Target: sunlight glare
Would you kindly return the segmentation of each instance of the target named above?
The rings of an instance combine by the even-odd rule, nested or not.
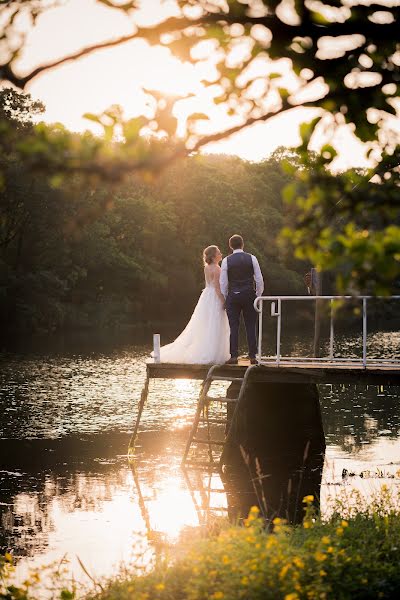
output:
[[[187,490],[183,489],[181,479],[175,476],[171,476],[163,480],[163,486],[161,490],[156,492],[156,498],[148,502],[148,511],[152,529],[166,534],[170,540],[176,539],[184,526],[198,526],[198,521],[195,509],[193,503]]]

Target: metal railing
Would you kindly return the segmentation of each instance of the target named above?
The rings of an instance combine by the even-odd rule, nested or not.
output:
[[[255,299],[254,304],[255,309],[258,313],[258,351],[257,360],[259,364],[274,364],[278,365],[290,363],[332,363],[336,365],[359,365],[365,368],[369,366],[400,366],[400,359],[379,359],[367,357],[367,309],[369,300],[400,300],[400,296],[260,296]],[[300,301],[313,302],[322,301],[329,302],[330,308],[329,356],[325,357],[293,356],[282,356],[281,349],[282,327],[282,302]],[[334,347],[334,324],[335,308],[334,303],[341,301],[360,301],[362,305],[362,358],[348,358],[335,356]],[[263,306],[265,302],[270,302],[270,316],[277,319],[276,332],[276,356],[263,356],[262,352],[263,336]]]

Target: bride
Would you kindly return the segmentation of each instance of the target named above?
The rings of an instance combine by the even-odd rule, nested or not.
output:
[[[229,338],[230,332],[228,320],[224,306],[225,299],[221,292],[219,280],[221,270],[219,263],[223,257],[217,245],[210,245],[203,252],[205,286],[188,324],[181,334],[171,344],[161,347],[160,354],[161,362],[192,364],[208,364],[223,363],[230,358],[229,345]]]

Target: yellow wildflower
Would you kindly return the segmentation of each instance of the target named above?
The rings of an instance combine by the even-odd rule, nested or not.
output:
[[[330,553],[330,554],[334,552],[334,550],[332,546],[330,546],[327,548],[327,552]]]
[[[293,560],[293,562],[299,569],[303,569],[304,567],[304,563],[299,557],[295,557]]]
[[[158,583],[155,587],[156,590],[159,591],[163,591],[165,589],[165,585],[162,583]]]
[[[220,600],[224,598],[224,595],[222,591],[217,591],[210,597],[214,600]]]
[[[321,577],[325,577],[327,574],[322,568],[319,572],[319,574]]]
[[[245,576],[241,578],[241,584],[243,585],[247,585],[249,581],[248,577],[246,576]]]
[[[305,529],[312,528],[312,522],[310,521],[305,520],[304,522],[303,520],[303,526]]]
[[[279,576],[282,580],[285,577],[290,567],[288,564],[283,566],[279,574]]]
[[[298,600],[299,598],[298,594],[296,593],[285,594],[284,600]]]
[[[327,559],[326,555],[319,551],[317,551],[314,556],[317,561],[320,562],[322,562]]]
[[[348,527],[348,522],[344,520],[341,521],[341,526],[344,528]]]
[[[304,503],[312,503],[314,500],[314,496],[312,495],[308,495],[304,497],[303,500]]]
[[[343,527],[338,527],[336,530],[336,534],[339,536],[341,536],[342,535],[344,531]]]
[[[330,542],[330,537],[328,536],[323,536],[321,540],[321,542],[325,544],[329,544]]]
[[[12,555],[10,553],[6,552],[4,556],[5,560],[10,563],[12,562]]]
[[[229,555],[224,555],[222,558],[223,565],[224,564],[228,564],[230,561],[229,557],[227,556]]]

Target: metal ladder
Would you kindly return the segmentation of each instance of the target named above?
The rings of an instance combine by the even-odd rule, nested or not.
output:
[[[181,463],[182,467],[195,467],[216,470],[220,471],[220,460],[224,446],[230,435],[231,426],[223,441],[211,438],[211,425],[227,425],[227,417],[215,419],[209,416],[209,412],[210,404],[216,402],[223,403],[227,405],[231,403],[235,405],[235,412],[232,416],[232,423],[234,420],[236,411],[243,400],[244,395],[249,376],[252,370],[259,365],[251,365],[247,368],[244,377],[231,377],[224,375],[222,376],[217,374],[223,365],[213,365],[209,370],[207,375],[202,384],[194,420],[192,426]],[[240,383],[240,390],[237,398],[220,397],[214,397],[209,395],[209,391],[212,383],[216,381],[235,382]],[[208,461],[191,460],[188,455],[193,447],[204,447],[208,447]],[[205,425],[207,436],[203,437],[199,436],[199,429]],[[218,457],[214,460],[214,453],[217,448],[222,449]]]

